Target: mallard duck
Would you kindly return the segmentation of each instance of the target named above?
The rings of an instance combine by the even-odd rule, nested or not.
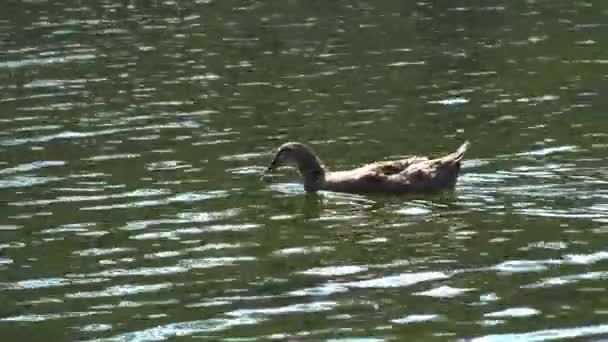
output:
[[[464,143],[454,152],[442,157],[433,159],[416,156],[399,160],[375,162],[347,171],[329,171],[309,146],[296,142],[289,142],[280,146],[268,168],[267,173],[283,165],[291,164],[296,166],[303,178],[305,191],[312,192],[323,190],[352,193],[391,193],[395,194],[414,193],[430,193],[453,189],[456,183],[461,165],[461,161],[469,145],[468,141]]]

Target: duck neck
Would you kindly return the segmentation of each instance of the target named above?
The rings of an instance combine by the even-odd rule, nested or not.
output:
[[[300,170],[304,180],[304,185],[305,191],[309,192],[313,192],[321,189],[325,181],[325,171],[321,168],[317,170],[305,170],[307,171]]]
[[[302,175],[304,182],[304,186],[305,190],[309,192],[313,192],[321,189],[325,181],[325,169],[322,164],[320,160],[313,154],[305,157],[298,161],[297,166],[301,175]]]

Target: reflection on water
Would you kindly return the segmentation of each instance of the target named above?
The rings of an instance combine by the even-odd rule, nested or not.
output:
[[[0,194],[4,210],[0,225],[0,330],[8,340],[165,340],[180,336],[215,339],[411,339],[538,340],[607,337],[605,292],[608,221],[608,175],[604,163],[608,146],[603,33],[608,6],[601,2],[530,2],[513,4],[498,0],[472,5],[462,1],[439,3],[346,3],[202,1],[104,2],[28,1],[2,8],[0,77]],[[455,193],[422,197],[364,196],[331,193],[305,194],[296,174],[288,171],[259,180],[275,148],[287,139],[311,143],[330,169],[350,168],[368,161],[414,154],[441,154],[466,138],[473,142]]]

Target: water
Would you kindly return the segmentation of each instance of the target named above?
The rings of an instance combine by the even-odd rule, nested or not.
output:
[[[2,6],[0,77],[0,206],[0,331],[6,340],[163,340],[178,337],[236,340],[296,340],[475,339],[486,341],[608,337],[608,306],[605,283],[608,273],[608,175],[604,159],[608,150],[606,24],[608,5],[602,1],[586,1],[382,2],[128,1],[75,2],[42,0]],[[374,159],[452,151],[466,138],[472,142],[457,189],[453,194],[418,197],[357,196],[329,193],[306,195],[293,172],[285,171],[266,182],[259,179],[275,148],[287,139],[309,142],[331,169],[349,168]]]

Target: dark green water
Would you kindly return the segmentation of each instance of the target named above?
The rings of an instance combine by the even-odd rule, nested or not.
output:
[[[608,167],[608,3],[604,1],[297,1],[68,1],[22,0],[0,4],[0,333],[3,341],[65,340],[156,341],[178,337],[217,340],[474,340],[486,341],[608,338]],[[286,170],[266,183],[258,179],[276,147],[289,139],[311,143],[330,168],[349,168],[374,159],[452,151],[466,138],[472,143],[455,193],[428,197],[355,196],[330,193],[306,195],[295,174]]]

